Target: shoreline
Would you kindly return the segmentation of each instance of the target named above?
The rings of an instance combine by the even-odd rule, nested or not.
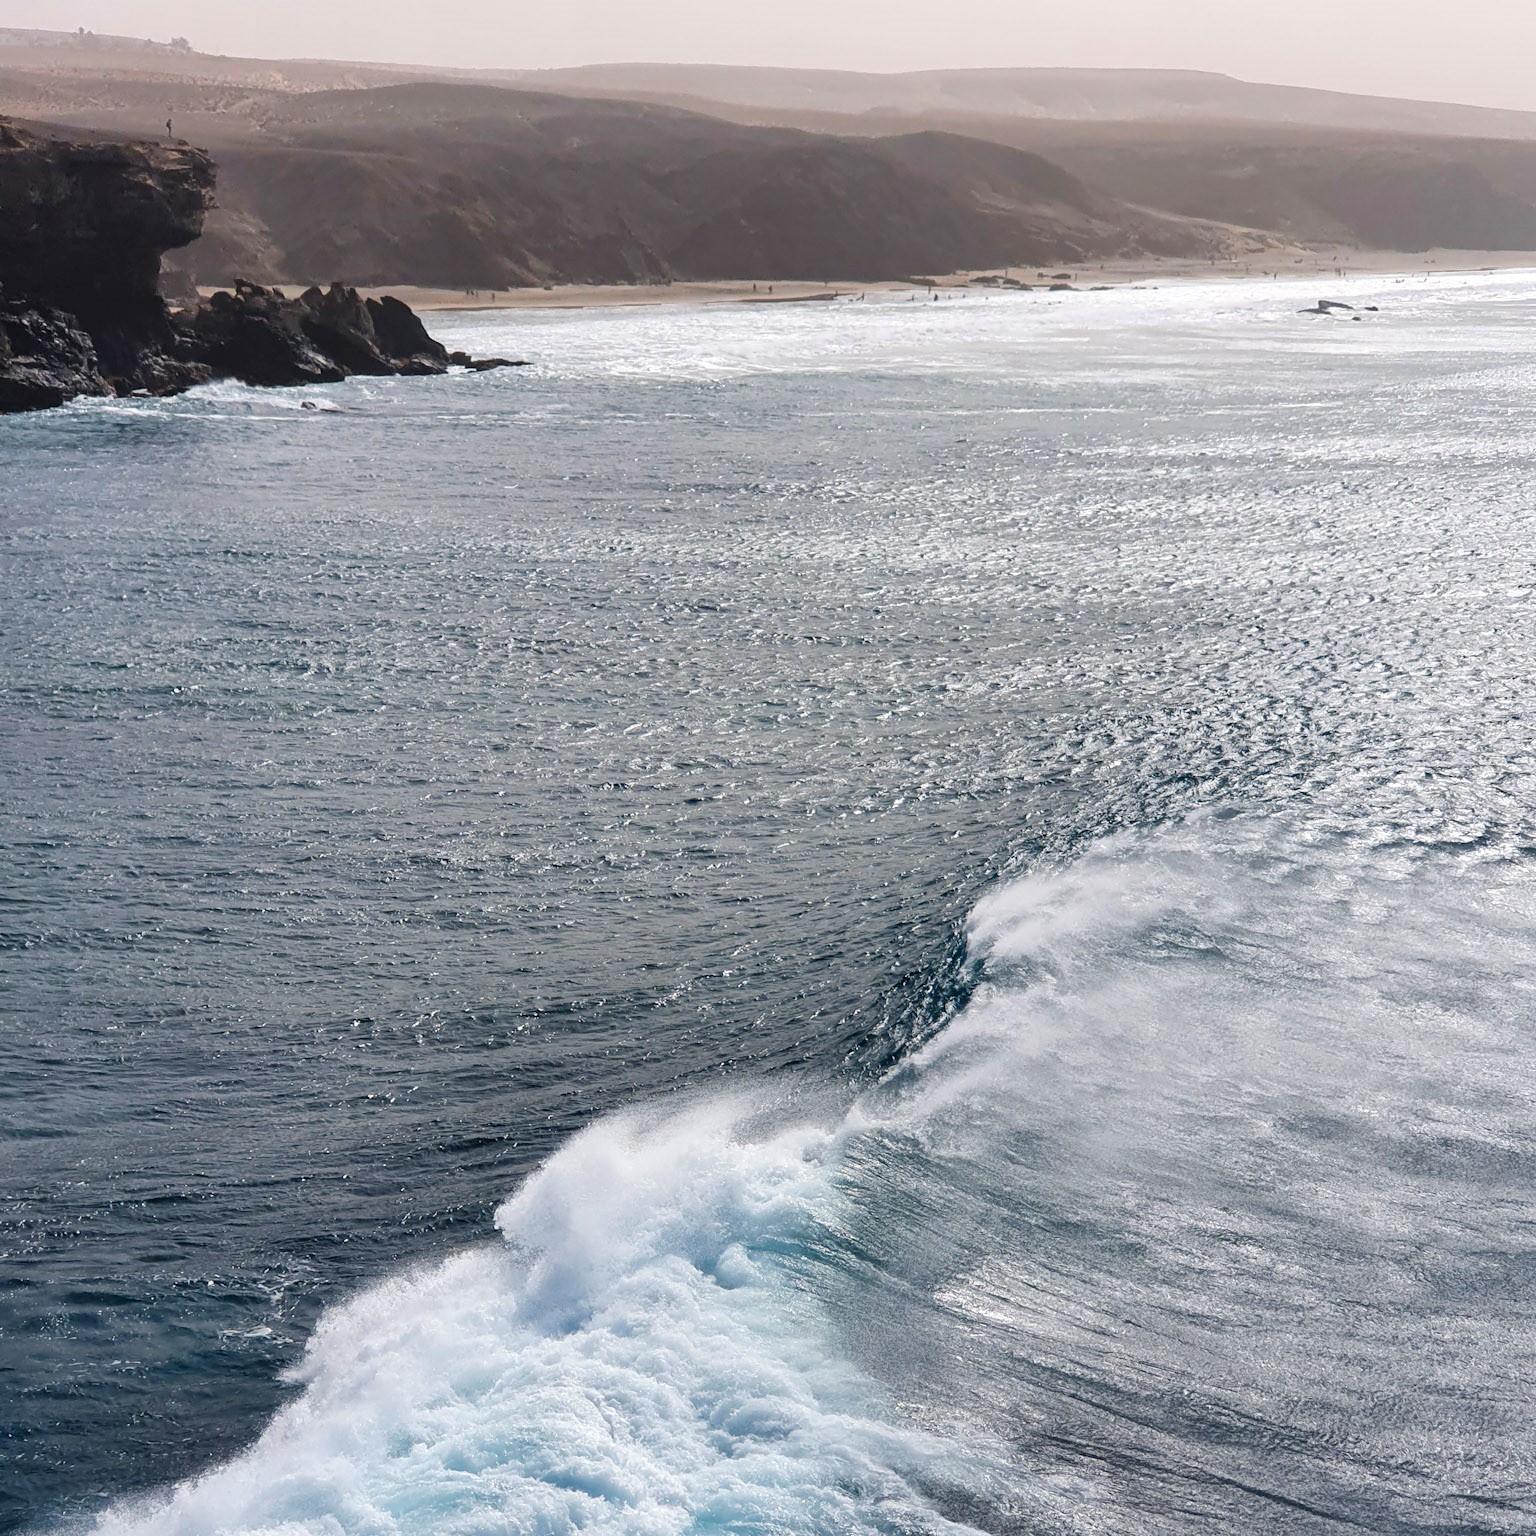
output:
[[[695,304],[801,304],[932,291],[971,294],[1026,291],[998,282],[1002,268],[899,281],[814,283],[795,280],[680,281],[668,284],[602,285],[561,284],[545,288],[469,291],[411,285],[389,285],[359,289],[367,296],[393,295],[420,312],[613,308]],[[1362,251],[1354,249],[1278,248],[1243,259],[1152,258],[1059,266],[1052,272],[1014,267],[1007,272],[1036,292],[1046,292],[1062,273],[1075,292],[1172,282],[1227,280],[1323,281],[1355,277],[1413,277],[1536,268],[1536,251],[1433,250],[1425,252]],[[284,291],[297,296],[303,285],[283,285]]]

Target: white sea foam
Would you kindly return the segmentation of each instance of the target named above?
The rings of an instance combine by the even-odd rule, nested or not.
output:
[[[698,1102],[670,1115],[605,1119],[566,1146],[496,1214],[501,1241],[390,1281],[325,1317],[296,1376],[305,1389],[245,1455],[156,1502],[114,1509],[98,1536],[520,1536],[524,1533],[907,1533],[960,1530],[933,1507],[934,1488],[963,1489],[987,1507],[1049,1508],[1061,1529],[1157,1530],[1135,1497],[1111,1520],[1115,1491],[1104,1475],[1008,1461],[974,1427],[961,1446],[912,1425],[844,1352],[808,1278],[824,1263],[854,1274],[850,1192],[895,1215],[883,1247],[895,1286],[876,1279],[863,1304],[888,1319],[881,1376],[950,1399],[928,1421],[998,1426],[1086,1411],[1075,1397],[1035,1399],[1009,1375],[1016,1348],[1138,1397],[1147,1415],[1240,1413],[1265,1423],[1272,1381],[1285,1381],[1270,1438],[1311,1413],[1326,1438],[1350,1424],[1363,1379],[1411,1380],[1391,1307],[1328,1316],[1321,1297],[1363,1295],[1437,1223],[1447,1266],[1466,1241],[1408,1173],[1379,1162],[1382,1135],[1499,1169],[1526,1135],[1531,1095],[1488,1079],[1483,1064],[1510,1059],[1524,1023],[1496,989],[1529,987],[1533,890],[1521,860],[1380,849],[1358,839],[1265,818],[1198,815],[1162,831],[1104,839],[1066,866],[1007,882],[976,905],[967,932],[987,978],[962,1013],[834,1125],[735,1098]],[[1194,1448],[1170,1475],[1206,1497],[1200,1431],[1173,1417]],[[1392,1455],[1424,1456],[1415,1425],[1394,1420],[1379,1432]],[[1240,1444],[1221,1476],[1261,1477]],[[1212,1346],[1226,1330],[1246,1340],[1237,1354]],[[1435,1305],[1462,1327],[1457,1292]],[[1480,1254],[1507,1240],[1494,1218]]]
[[[679,1532],[957,1530],[928,1510],[910,1482],[955,1452],[893,1421],[868,1382],[836,1355],[812,1311],[783,1280],[779,1258],[837,1219],[829,1172],[837,1137],[819,1126],[750,1135],[745,1103],[720,1101],[663,1120],[609,1119],[574,1140],[496,1214],[503,1240],[382,1285],[325,1317],[296,1376],[306,1388],[244,1456],[156,1502],[116,1508],[97,1527],[102,1536],[228,1532],[459,1536],[580,1531],[666,1536]]]

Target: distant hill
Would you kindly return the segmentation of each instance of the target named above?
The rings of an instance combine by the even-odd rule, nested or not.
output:
[[[423,82],[247,102],[239,134],[227,119],[219,146],[221,212],[189,256],[201,281],[220,281],[238,270],[271,280],[317,281],[336,273],[350,281],[492,288],[560,281],[603,283],[695,278],[882,279],[963,269],[1068,261],[1139,253],[1216,254],[1232,245],[1233,233],[1202,221],[1152,213],[1096,191],[1036,154],[957,136],[929,132],[871,140],[744,126],[660,106],[573,98],[479,86]]]
[[[150,84],[168,81],[195,82],[293,90],[312,90],[357,87],[433,76],[433,72],[409,67],[328,61],[247,59],[206,54],[176,43],[87,32],[62,32],[0,27],[0,70],[73,77],[79,83],[91,77],[133,77]]]
[[[731,120],[763,126],[792,126],[828,134],[885,136],[911,130],[913,124],[1035,152],[1066,169],[1087,185],[1121,199],[1187,217],[1258,230],[1301,244],[1418,252],[1433,247],[1484,251],[1536,249],[1536,141],[1244,123],[1047,119],[950,112],[848,114],[714,105],[711,110]]]
[[[1212,72],[1171,70],[1024,68],[964,69],[885,73],[748,66],[621,63],[538,71],[507,69],[471,70],[347,61],[246,59],[205,54],[163,42],[105,35],[0,28],[0,70],[114,73],[289,90],[340,89],[427,79],[512,85],[544,92],[646,99],[708,110],[708,103],[775,111],[925,115],[954,113],[1083,122],[1143,121],[1270,124],[1291,127],[1322,127],[1435,136],[1536,140],[1536,113],[1250,82]]]
[[[967,114],[1092,122],[1125,121],[1253,123],[1487,138],[1536,140],[1536,113],[1368,96],[1297,87],[1252,83],[1219,74],[1195,71],[1016,68],[941,70],[891,74],[733,66],[635,63],[585,66],[504,76],[541,89],[589,92],[667,100],[699,108],[709,101],[739,107],[849,114]]]
[[[1106,129],[1074,133],[1061,124],[1044,133],[1020,133],[1012,123],[998,132],[1002,141],[1047,153],[1094,186],[1188,216],[1255,225],[1301,243],[1354,245],[1377,249],[1420,251],[1434,247],[1508,251],[1536,249],[1536,142],[1357,133],[1316,130],[1226,132],[1218,136],[1186,125],[1162,125],[1134,136]]]
[[[209,148],[220,164],[220,204],[202,241],[183,256],[200,280],[346,281],[485,288],[563,281],[613,282],[697,278],[868,280],[972,268],[1061,264],[1143,253],[1191,256],[1258,251],[1288,242],[1391,248],[1536,249],[1536,114],[1342,95],[1178,71],[962,70],[893,75],[702,66],[614,65],[519,75],[335,62],[224,59],[163,42],[0,29],[0,114],[113,135],[162,137],[168,116],[178,136]]]
[[[521,77],[557,89],[620,94],[671,103],[757,125],[794,126],[824,133],[890,135],[921,127],[991,141],[1045,155],[1103,193],[1169,213],[1268,232],[1294,242],[1412,251],[1436,247],[1488,250],[1536,250],[1536,114],[1251,83],[1194,71],[1012,69],[931,71],[889,75],[737,67],[633,64],[538,72]]]

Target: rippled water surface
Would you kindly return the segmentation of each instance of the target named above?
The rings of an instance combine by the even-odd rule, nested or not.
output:
[[[1299,287],[1240,282],[1088,295],[445,317],[445,340],[533,359],[529,370],[263,394],[232,386],[0,421],[3,1134],[0,1257],[0,1522],[27,1529],[409,1536],[550,1532],[1522,1532],[1536,1530],[1536,948],[1536,508],[1536,278],[1487,275],[1341,283],[1361,320],[1304,318]]]

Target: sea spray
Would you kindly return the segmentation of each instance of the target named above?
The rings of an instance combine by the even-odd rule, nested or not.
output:
[[[1520,1049],[1535,890],[1516,853],[1448,857],[1432,845],[1389,845],[1293,819],[1202,813],[1149,833],[1100,839],[1067,863],[1009,880],[976,905],[966,930],[982,979],[970,1004],[843,1114],[815,1116],[793,1101],[721,1098],[599,1121],[549,1160],[496,1214],[502,1240],[386,1283],[325,1317],[295,1378],[304,1390],[243,1457],[151,1505],[109,1514],[100,1535],[464,1536],[503,1533],[1062,1531],[1182,1532],[1189,1512],[1243,1508],[1248,1529],[1280,1532],[1300,1500],[1321,1519],[1365,1509],[1378,1530],[1409,1529],[1416,1491],[1384,1482],[1372,1467],[1425,1464],[1435,1443],[1481,1500],[1509,1494],[1487,1434],[1515,1432],[1453,1341],[1479,1337],[1520,1361],[1531,1355],[1514,1230],[1530,1150],[1531,1090],[1493,1070]],[[1446,1493],[1432,1507],[1450,1514],[1473,1507]]]
[[[1536,879],[1521,839],[1482,833],[1458,839],[1346,820],[1331,806],[1283,814],[1200,812],[1165,826],[1102,839],[1004,884],[978,902],[966,928],[983,980],[969,1006],[861,1102],[859,1208],[881,1274],[889,1329],[903,1340],[899,1355],[867,1343],[855,1358],[935,1409],[1011,1443],[1010,1492],[1029,1495],[1037,1530],[1172,1536],[1233,1521],[1244,1531],[1287,1534],[1349,1524],[1379,1532],[1530,1530],[1530,1428],[1523,1398],[1501,1387],[1534,1369],[1528,1216],[1536,1143],[1528,999],[1536,985]]]
[[[446,1536],[587,1531],[663,1536],[689,1531],[917,1532],[960,1529],[933,1512],[919,1488],[924,1479],[951,1481],[966,1459],[955,1448],[896,1423],[871,1383],[838,1356],[807,1298],[786,1279],[784,1257],[834,1238],[840,1215],[830,1175],[838,1135],[816,1124],[748,1133],[761,1114],[746,1100],[713,1100],[663,1118],[628,1116],[605,1120],[574,1139],[497,1212],[504,1241],[395,1278],[325,1316],[294,1379],[304,1390],[242,1457],[154,1503],[118,1507],[99,1524],[100,1536],[325,1533],[341,1536]]]

